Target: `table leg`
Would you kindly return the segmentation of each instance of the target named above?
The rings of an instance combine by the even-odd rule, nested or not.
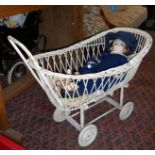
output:
[[[9,128],[9,124],[8,120],[7,115],[5,104],[3,93],[1,85],[0,86],[0,130],[4,130],[8,128]]]
[[[7,115],[6,107],[5,106],[5,102],[2,89],[0,84],[0,134],[2,134],[10,138],[19,143],[21,143],[22,139],[23,139],[23,135],[20,133],[10,128],[9,127],[9,123]]]

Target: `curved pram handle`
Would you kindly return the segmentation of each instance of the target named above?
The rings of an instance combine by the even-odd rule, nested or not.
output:
[[[40,71],[40,67],[36,61],[31,53],[26,46],[19,41],[13,37],[12,36],[8,36],[7,38],[10,43],[19,55],[24,62],[25,64],[31,72],[37,81],[42,85],[41,81],[39,80],[42,79],[38,76],[36,74],[30,66],[29,66],[27,58],[26,58],[22,52],[24,52],[26,55],[26,57],[27,55],[30,61],[31,59],[31,62],[35,67],[37,71]],[[22,48],[22,51],[21,50]]]
[[[19,48],[20,47],[23,51],[28,57],[28,58],[32,60],[32,62],[36,65],[38,65],[35,60],[31,53],[26,46],[19,41],[13,37],[9,35],[7,38],[8,40],[14,48],[16,51],[20,56],[25,63],[27,63],[27,59],[23,54]]]
[[[50,92],[47,93],[47,87],[46,87],[47,86],[49,86],[48,87],[53,94],[56,99],[57,100],[59,101],[60,100],[51,88],[49,84],[46,79],[41,70],[41,68],[31,53],[26,46],[19,41],[13,37],[12,36],[8,36],[7,38],[10,43],[16,51],[20,56],[24,62],[25,64],[31,72],[32,74],[38,82],[40,85],[45,91],[48,96],[49,96]],[[28,56],[29,60],[26,58],[22,52],[24,52],[27,56]],[[53,98],[49,97],[54,105],[54,100]],[[32,62],[33,68],[32,70],[32,66],[30,66],[30,62],[31,64]],[[59,102],[61,106],[64,106],[60,103],[62,102]],[[46,85],[45,87],[45,85],[43,84],[47,84]],[[35,71],[33,70],[34,68],[35,70]],[[58,106],[56,105],[55,105],[56,107]],[[22,48],[22,51],[21,50]]]

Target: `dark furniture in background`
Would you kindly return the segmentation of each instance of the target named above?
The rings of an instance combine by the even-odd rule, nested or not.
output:
[[[60,48],[68,45],[79,40],[83,37],[83,21],[82,10],[82,6],[28,6],[6,6],[2,5],[4,6],[0,6],[0,17],[4,17],[13,15],[26,12],[30,12],[35,10],[39,10],[41,9],[43,13],[42,24],[40,28],[40,32],[42,33],[46,33],[47,39],[50,42],[47,42],[48,48]],[[23,136],[21,133],[17,132],[12,129],[10,129],[9,122],[7,117],[7,113],[5,105],[8,101],[22,92],[27,88],[33,84],[35,80],[32,76],[28,74],[7,87],[3,88],[2,89],[0,84],[0,133],[5,135],[15,140],[16,141],[21,142]]]
[[[154,32],[155,28],[155,6],[153,5],[146,5],[145,7],[147,8],[148,12],[148,17],[146,21],[141,27],[142,29],[147,30],[153,30]]]

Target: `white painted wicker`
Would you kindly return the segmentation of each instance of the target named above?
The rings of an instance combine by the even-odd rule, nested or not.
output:
[[[97,104],[104,101],[107,101],[116,107],[100,116],[102,117],[117,108],[122,110],[123,104],[123,100],[124,88],[134,76],[143,58],[148,52],[152,44],[152,40],[151,36],[147,33],[141,30],[133,28],[115,28],[100,33],[92,37],[80,42],[65,48],[33,56],[25,46],[13,37],[9,36],[8,39],[23,60],[35,78],[41,86],[46,93],[49,98],[51,102],[56,108],[59,113],[54,116],[60,115],[62,110],[64,112],[62,116],[60,116],[61,120],[55,118],[58,122],[65,119],[61,118],[64,117],[75,127],[80,131],[84,128],[84,111],[92,106],[92,102],[93,103]],[[107,33],[112,32],[116,32],[118,31],[125,31],[133,33],[138,40],[138,44],[136,49],[133,54],[130,58],[129,62],[121,66],[109,69],[108,70],[93,74],[79,75],[67,75],[67,69],[73,70],[78,72],[80,67],[86,62],[86,60],[92,56],[98,56],[105,48],[105,42],[104,37]],[[101,84],[102,90],[98,88],[93,93],[89,94],[86,88],[83,94],[79,97],[70,96],[70,95],[66,88],[68,79],[76,83],[81,80],[83,80],[86,86],[89,79],[93,79],[94,83],[94,90],[95,88],[95,82],[97,78],[101,78],[103,84]],[[120,103],[118,103],[112,99],[107,97],[120,87],[121,89]],[[76,114],[70,117],[70,112],[79,109],[80,109],[80,126],[76,121],[72,119]],[[64,88],[65,92],[65,97],[62,97],[59,89],[56,84],[58,80]],[[103,87],[109,82],[107,91],[103,91]],[[112,76],[114,80],[107,80],[107,78]],[[28,57],[28,59],[21,53],[25,52]],[[90,124],[96,121],[99,117],[87,124]]]

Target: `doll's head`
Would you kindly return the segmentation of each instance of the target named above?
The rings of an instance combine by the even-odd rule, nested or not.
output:
[[[114,52],[119,54],[128,55],[129,51],[129,48],[126,44],[126,43],[119,39],[114,39],[116,40],[112,41],[110,49],[110,51],[114,51]]]
[[[136,49],[138,42],[138,41],[132,33],[123,31],[119,31],[115,33],[113,32],[108,33],[105,37],[105,41],[106,47],[104,48],[109,49],[111,50],[109,51],[114,51],[118,52],[122,53],[121,52],[126,55],[130,55],[134,53]]]

